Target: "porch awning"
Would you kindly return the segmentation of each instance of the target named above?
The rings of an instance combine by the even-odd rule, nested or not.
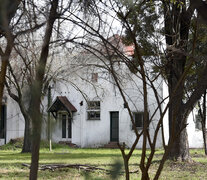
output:
[[[70,102],[66,96],[57,96],[57,98],[56,99],[48,109],[48,112],[51,112],[56,119],[57,117],[58,110],[59,111],[67,111],[72,118],[72,112],[77,112],[77,110]]]

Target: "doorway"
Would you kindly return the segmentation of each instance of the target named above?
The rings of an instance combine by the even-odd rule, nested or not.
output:
[[[62,140],[64,141],[71,140],[72,136],[72,118],[70,117],[66,114],[61,114],[62,126]]]
[[[6,105],[2,105],[1,107],[1,111],[0,124],[0,139],[2,139],[6,138]]]
[[[110,141],[113,142],[118,142],[119,140],[119,113],[118,111],[116,112],[110,112]]]

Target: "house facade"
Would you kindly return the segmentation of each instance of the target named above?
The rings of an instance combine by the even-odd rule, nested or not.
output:
[[[89,66],[76,65],[73,71],[72,75],[68,76],[73,83],[65,83],[59,82],[54,85],[51,92],[52,97],[53,100],[48,110],[52,115],[51,123],[52,141],[58,142],[61,141],[69,141],[81,147],[100,147],[111,142],[125,142],[126,145],[130,147],[133,143],[136,137],[132,125],[129,114],[122,97],[113,77],[107,70],[100,68],[101,63],[97,64],[97,60],[89,56],[86,64]],[[130,72],[128,68],[125,64],[119,63],[116,67],[121,78],[120,82],[126,99],[133,114],[136,126],[136,127],[140,133],[143,127],[143,115],[144,115],[142,87],[142,82],[139,76],[137,76]],[[157,107],[156,100],[154,95],[152,89],[148,88],[149,110],[150,117],[152,115]],[[159,113],[155,113],[152,122],[149,127],[152,138],[153,137],[154,129],[159,118]],[[161,99],[162,90],[162,82],[160,79],[156,84]],[[161,132],[158,135],[157,147],[161,147],[162,143]],[[137,146],[138,147],[142,147],[142,137]]]
[[[91,97],[92,101],[87,102],[83,97],[82,93],[78,91],[73,87],[68,87],[64,85],[62,87],[54,88],[52,94],[53,103],[50,106],[54,108],[56,99],[58,102],[60,98],[66,99],[76,108],[74,109],[61,101],[58,109],[56,118],[51,114],[51,137],[53,142],[65,141],[74,143],[80,147],[100,147],[112,141],[124,142],[129,146],[132,144],[135,137],[128,113],[121,98],[114,95],[114,91],[110,91],[101,99],[97,97],[93,98]],[[5,98],[2,110],[2,116],[0,126],[1,130],[0,145],[7,143],[12,139],[24,136],[24,120],[19,109],[17,104],[10,98]],[[197,112],[195,109],[189,116],[187,130],[188,134],[189,146],[192,148],[203,148],[203,141],[202,132],[200,128],[196,126],[196,120],[195,116]],[[47,120],[43,120],[42,138],[47,140],[48,133]],[[168,126],[167,115],[164,121],[165,139],[167,143],[168,137]],[[162,147],[162,142],[161,137],[159,135],[157,147]],[[166,84],[163,87],[163,94],[167,93]],[[136,125],[141,129],[142,123]],[[143,110],[140,102],[140,112]],[[141,140],[137,147],[141,147]],[[112,90],[115,88],[111,86]],[[153,128],[151,130],[153,133]]]
[[[51,83],[51,90],[49,94],[51,101],[48,105],[48,96],[44,97],[42,109],[44,113],[42,124],[42,139],[48,139],[49,135],[53,142],[70,142],[80,147],[101,147],[111,142],[124,142],[129,147],[131,147],[136,138],[129,113],[126,107],[127,102],[132,114],[138,132],[142,132],[143,126],[144,107],[143,84],[142,79],[138,73],[132,73],[127,65],[116,57],[109,61],[106,59],[98,59],[93,55],[81,52],[72,57],[68,60],[54,62],[54,69],[60,69],[61,73],[57,80]],[[2,108],[2,115],[0,123],[0,145],[7,143],[14,138],[23,137],[24,133],[24,119],[16,102],[7,96],[4,100]],[[154,92],[149,82],[147,82],[148,100],[148,110],[150,122],[149,125],[149,135],[153,139],[156,126],[160,118],[158,109],[159,105]],[[189,116],[189,123],[187,127],[190,147],[195,148],[203,147],[202,132],[195,127],[194,118],[194,113]],[[158,99],[161,101],[168,96],[167,87],[160,77],[153,82],[156,90]],[[166,143],[168,140],[168,129],[167,112],[163,122],[163,128]],[[163,141],[161,127],[157,137],[156,148],[162,147]],[[133,51],[129,46],[125,47],[122,44],[122,49],[127,56],[131,56]],[[111,69],[106,68],[113,63],[113,68],[117,76],[112,75]],[[137,148],[142,148],[142,136],[137,144]],[[152,66],[146,64],[145,68],[149,73]],[[126,102],[123,100],[125,98]]]
[[[53,142],[67,141],[75,144],[80,147],[100,147],[110,142],[124,142],[130,147],[133,143],[136,137],[133,130],[131,120],[123,98],[112,74],[107,69],[103,68],[106,62],[98,61],[94,56],[88,55],[81,60],[80,57],[70,61],[69,64],[61,64],[64,62],[57,62],[56,67],[58,66],[65,67],[61,76],[62,81],[58,81],[52,84],[51,93],[52,103],[48,106],[46,96],[43,102],[43,110],[45,114],[43,121],[42,138],[47,140],[48,136],[48,123],[50,124],[51,138]],[[133,115],[137,130],[141,133],[143,126],[143,120],[144,110],[143,106],[142,81],[139,76],[131,72],[125,63],[119,62],[117,61],[114,66],[119,79],[120,86]],[[6,143],[12,138],[23,137],[24,133],[24,120],[16,103],[11,99],[7,97],[7,114],[5,126],[6,131],[1,144]],[[157,105],[155,97],[151,88],[148,87],[149,116],[154,115],[149,127],[150,135],[153,137],[155,127],[159,119],[159,113],[154,113],[158,105]],[[160,100],[162,97],[162,80],[157,80],[156,88],[158,89]],[[161,147],[162,143],[161,132],[158,135],[157,147]],[[142,147],[142,139],[141,137],[137,147]],[[50,113],[50,117],[49,123],[47,117],[47,113]]]

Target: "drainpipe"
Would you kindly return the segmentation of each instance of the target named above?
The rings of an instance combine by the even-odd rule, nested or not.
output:
[[[49,150],[52,151],[52,147],[51,136],[51,121],[50,112],[48,112],[48,136],[49,146]],[[48,110],[51,104],[51,87],[49,84],[48,91]]]

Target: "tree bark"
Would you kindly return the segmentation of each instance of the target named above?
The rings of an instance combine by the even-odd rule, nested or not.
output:
[[[202,106],[201,108],[201,104],[199,100],[198,103],[199,108],[198,112],[201,118],[202,131],[204,144],[204,151],[206,156],[207,154],[207,144],[206,129],[206,90],[204,94],[203,95],[202,102]]]
[[[32,130],[31,126],[31,122],[30,119],[24,118],[25,120],[25,127],[24,136],[24,140],[23,144],[22,153],[26,153],[31,152],[31,140],[32,142],[31,133],[32,135],[31,128]]]
[[[204,147],[205,155],[207,155],[207,144],[206,129],[206,90],[203,96],[203,116],[202,127],[203,135],[204,143]]]
[[[204,150],[206,156],[207,154],[207,140],[206,133],[206,129],[204,125],[202,125],[202,131],[204,144]]]
[[[1,1],[0,10],[0,35],[5,37],[7,41],[7,45],[4,53],[1,47],[0,50],[1,61],[0,80],[0,108],[2,105],[2,101],[5,83],[5,80],[7,68],[9,61],[10,55],[12,51],[14,39],[12,38],[14,38],[9,27],[9,24],[11,20],[14,16],[17,10],[20,3],[20,1],[19,0],[11,1],[3,0],[5,1]],[[1,107],[0,109],[0,116],[1,114]],[[11,5],[12,3],[12,7]]]
[[[125,179],[128,180],[130,179],[129,170],[128,158],[126,157],[125,156],[124,161],[125,175]]]
[[[0,107],[2,106],[2,102],[4,90],[6,75],[8,65],[11,52],[12,52],[13,44],[13,38],[11,37],[7,37],[7,46],[5,51],[4,53],[0,47],[0,50],[1,62],[0,79]],[[0,116],[1,114],[1,107],[0,109]]]
[[[5,61],[2,60],[1,68],[0,75],[0,107],[2,106],[2,102],[4,87],[5,79],[7,67],[8,65],[8,60],[3,60]],[[1,113],[1,109],[0,111]]]
[[[175,139],[170,150],[168,155],[169,159],[180,161],[189,161],[191,160],[189,152],[189,150],[188,137],[186,128],[184,128],[181,132],[179,136],[175,138]]]
[[[36,109],[32,114],[33,125],[32,132],[32,156],[31,163],[30,176],[30,180],[35,180],[37,179],[38,171],[39,153],[40,144],[41,136],[41,121],[40,108],[38,107],[40,102],[38,99],[34,104],[34,108]]]
[[[179,2],[174,3],[163,1],[164,10],[165,28],[165,32],[167,48],[166,52],[167,54],[166,58],[167,62],[166,67],[166,73],[168,82],[169,100],[170,103],[169,108],[169,142],[173,142],[173,145],[168,155],[168,159],[179,159],[186,160],[190,158],[188,150],[189,148],[187,141],[187,131],[182,129],[185,125],[187,116],[183,116],[183,112],[179,111],[183,108],[183,98],[185,93],[184,90],[184,80],[177,86],[181,79],[185,70],[185,68],[187,57],[186,58],[187,47],[190,25],[192,14],[194,10],[189,7],[188,10],[185,4],[185,0],[184,3],[183,8],[179,8]]]
[[[183,98],[184,90],[183,83],[176,89],[175,89],[177,84],[179,80],[175,77],[181,77],[183,72],[184,72],[184,68],[182,64],[180,63],[176,63],[177,68],[177,72],[171,72],[171,74],[169,80],[169,94],[170,94],[169,98],[170,102],[169,111],[169,136],[170,134],[169,142],[174,144],[172,144],[172,146],[169,151],[168,158],[170,159],[177,160],[186,161],[190,160],[189,148],[187,131],[185,127],[184,129],[182,128],[186,125],[187,117],[185,117],[189,115],[184,115],[181,111],[183,102]],[[182,59],[177,60],[181,62],[182,62]],[[175,61],[175,59],[172,60]]]
[[[204,147],[205,155],[207,155],[207,144],[206,129],[206,90],[203,96],[203,111],[202,126],[203,137],[204,143]]]
[[[52,35],[53,26],[55,21],[57,17],[57,12],[58,4],[59,0],[54,0],[51,2],[51,6],[48,20],[45,33],[42,47],[40,57],[37,68],[36,69],[36,76],[31,88],[31,109],[32,129],[32,154],[31,163],[30,176],[30,180],[36,180],[37,178],[38,171],[39,153],[41,135],[42,115],[40,109],[41,99],[42,95],[43,81],[45,73],[45,69],[49,52],[49,49],[50,39]]]

